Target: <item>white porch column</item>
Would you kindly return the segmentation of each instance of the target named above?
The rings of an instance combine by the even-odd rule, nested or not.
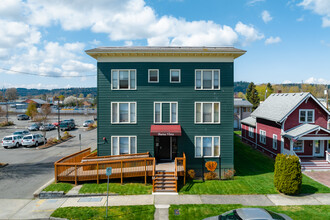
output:
[[[290,153],[293,152],[293,142],[290,138]]]

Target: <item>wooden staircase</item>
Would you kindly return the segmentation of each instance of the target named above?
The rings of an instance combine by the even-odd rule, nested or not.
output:
[[[178,179],[175,173],[176,172],[165,171],[161,170],[163,171],[156,171],[154,176],[153,177],[153,192],[163,192],[176,193],[177,191],[177,179]]]

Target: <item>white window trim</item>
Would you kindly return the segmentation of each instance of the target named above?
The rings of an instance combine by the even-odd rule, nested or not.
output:
[[[159,83],[159,69],[148,69],[148,83]],[[150,81],[150,72],[153,71],[157,71],[157,81]]]
[[[120,155],[120,142],[119,138],[122,137],[128,137],[129,139],[129,154],[131,154],[131,138],[134,137],[135,139],[135,151],[137,154],[137,136],[127,135],[117,135],[115,136],[111,136],[111,155],[115,155],[112,153],[114,152],[113,147],[113,140],[114,138],[118,138],[118,152],[119,154],[117,155]]]
[[[277,137],[278,138],[276,134],[273,134],[273,149],[276,150],[277,150],[278,141]],[[275,145],[276,145],[276,146],[275,147]]]
[[[315,110],[313,109],[299,109],[299,123],[315,123]],[[313,118],[312,122],[308,122],[307,119],[308,121],[308,116],[307,112],[309,111],[312,111],[313,113]],[[306,121],[301,121],[301,117],[300,116],[302,111],[304,111],[306,115],[305,117]]]
[[[220,157],[221,153],[221,137],[219,136],[195,136],[195,141],[194,145],[195,151],[195,158],[212,158],[216,157],[216,158]],[[203,138],[205,137],[211,137],[212,139],[212,156],[202,156],[204,155],[203,150]],[[201,138],[201,156],[196,156],[196,140],[197,138]],[[214,138],[219,138],[219,155],[215,156],[214,155]]]
[[[220,124],[221,122],[221,103],[219,102],[195,102],[194,116],[194,120],[195,124]],[[212,120],[213,122],[203,122],[203,104],[206,104],[204,103],[208,104],[212,104]],[[216,103],[220,104],[219,105],[219,122],[214,122],[214,105]],[[201,103],[201,122],[197,122],[196,112],[197,108],[197,104],[200,103]]]
[[[154,124],[178,124],[178,102],[176,102],[170,101],[172,102],[164,101],[166,102],[162,101],[158,101],[154,102],[154,107],[153,111],[154,119]],[[170,116],[170,121],[168,122],[163,122],[162,119],[162,105],[163,103],[171,105],[170,106],[169,110]],[[155,114],[155,107],[156,103],[160,103],[160,122],[156,122],[155,119],[156,119]],[[172,120],[172,105],[170,104],[176,104],[176,120],[175,122],[171,122]]]
[[[136,124],[137,122],[137,102],[112,102],[110,103],[111,107],[110,105],[111,111],[110,109],[111,119],[111,124]],[[126,104],[130,105],[128,107],[128,115],[129,121],[127,122],[120,122],[119,119],[120,119],[119,104]],[[131,122],[131,113],[130,115],[131,111],[130,106],[131,104],[135,104],[135,122]],[[113,107],[112,109],[113,104],[117,104],[117,114],[118,112],[117,118],[117,122],[113,122]]]
[[[195,69],[195,90],[220,90],[220,81],[221,73],[220,69]],[[203,71],[212,71],[212,88],[210,89],[204,89],[203,86]],[[219,71],[219,76],[218,81],[219,79],[219,84],[217,89],[214,89],[214,71]],[[196,83],[196,79],[197,71],[201,71],[201,87],[202,88],[198,89]]]
[[[259,133],[260,133],[259,139],[260,143],[266,144],[266,131],[260,129]],[[264,135],[262,134],[264,131]]]
[[[137,90],[137,70],[135,69],[112,69],[111,72],[111,90],[133,90]],[[120,85],[119,78],[119,71],[127,71],[129,72],[128,77],[128,87],[127,89],[123,89],[119,88],[119,83]],[[116,72],[114,71],[118,71],[118,89],[114,89],[113,86],[113,81],[112,83],[113,76],[113,72]],[[135,88],[133,89],[131,87],[130,79],[131,71],[135,71]]]
[[[249,131],[249,132],[248,136],[252,138],[254,138],[254,128],[249,126],[248,125]]]
[[[181,83],[181,69],[170,69],[170,83],[177,83]],[[179,81],[177,82],[176,81],[172,81],[172,71],[178,71],[179,73]]]
[[[295,151],[294,148],[294,144],[293,142],[292,148],[294,152],[299,153],[304,153],[304,140],[300,140],[302,141],[302,150],[300,151]],[[314,144],[314,143],[313,142],[313,144]]]

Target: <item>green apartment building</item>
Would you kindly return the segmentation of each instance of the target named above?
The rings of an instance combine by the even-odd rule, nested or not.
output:
[[[232,169],[234,165],[233,126],[233,95],[234,59],[242,55],[246,52],[232,47],[102,47],[85,51],[97,61],[98,115],[98,130],[97,134],[98,144],[98,156],[140,153],[148,152],[155,157],[158,163],[172,161],[178,156],[186,155],[186,164],[188,169],[200,170],[202,166],[202,161],[212,160],[220,164],[221,170]]]

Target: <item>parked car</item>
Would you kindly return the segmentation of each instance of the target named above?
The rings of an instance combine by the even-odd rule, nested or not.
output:
[[[18,135],[23,136],[31,133],[27,130],[19,130],[17,131],[16,131],[12,134],[14,135]]]
[[[90,123],[91,124],[94,124],[94,120],[87,120],[83,123],[83,127],[88,127]]]
[[[71,130],[75,128],[75,127],[74,123],[73,123],[69,121],[63,121],[60,125],[61,132],[62,131]]]
[[[22,140],[22,146],[27,147],[33,146],[33,145],[37,147],[41,143],[45,144],[47,141],[47,139],[42,136],[44,135],[38,134],[31,134],[29,135],[25,135]]]
[[[73,123],[74,127],[76,126],[75,121],[74,119],[71,119],[67,120],[64,121],[71,121],[69,122]]]
[[[55,126],[53,124],[47,123],[49,124],[45,124],[40,127],[40,131],[49,131],[55,129]]]
[[[55,122],[52,123],[52,124],[57,127],[60,123],[61,124],[62,121],[58,121],[60,122],[57,121]]]
[[[17,135],[9,135],[11,136],[7,136],[2,139],[2,146],[7,149],[7,148],[18,147],[21,145],[22,137],[23,136]]]
[[[29,116],[25,114],[19,114],[21,115],[17,115],[17,120],[29,120]]]
[[[224,219],[245,220],[255,219],[272,220],[293,220],[288,216],[284,214],[278,213],[277,213],[261,208],[239,208],[241,209],[237,209],[226,212],[220,215],[206,218],[203,220],[220,220]]]
[[[28,127],[29,132],[30,131],[38,131],[40,129],[40,125],[36,123],[33,124]]]

